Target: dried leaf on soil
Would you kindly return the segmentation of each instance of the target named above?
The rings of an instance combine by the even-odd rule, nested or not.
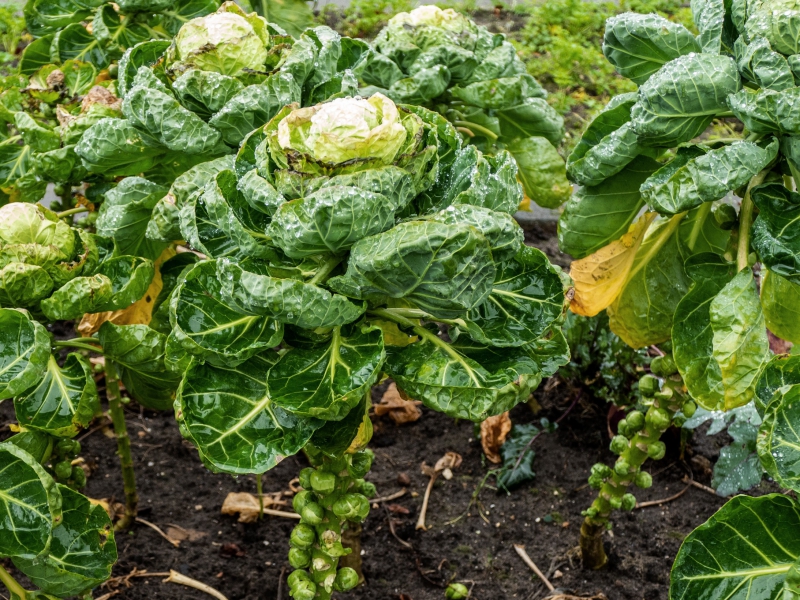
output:
[[[222,506],[221,511],[222,514],[232,516],[239,515],[238,521],[244,523],[252,523],[257,521],[261,511],[259,501],[255,495],[244,492],[231,492],[227,496]],[[278,501],[268,496],[263,496],[263,504],[265,508],[275,505],[283,506],[287,503]]]
[[[488,418],[481,423],[481,443],[484,453],[489,461],[496,464],[500,463],[502,459],[500,455],[500,448],[504,443],[508,434],[511,430],[512,425],[508,411],[499,415]]]
[[[418,407],[421,403],[420,401],[404,399],[398,390],[395,383],[391,383],[388,387],[383,395],[379,404],[375,405],[375,414],[379,416],[387,414],[397,425],[413,422],[417,420],[421,417],[421,411]]]

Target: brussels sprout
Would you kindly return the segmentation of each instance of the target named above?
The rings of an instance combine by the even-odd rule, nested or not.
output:
[[[315,549],[312,553],[312,559],[311,563],[312,567],[312,572],[323,572],[329,570],[333,565],[333,558],[325,553]]]
[[[627,460],[621,458],[616,461],[614,466],[614,470],[618,475],[623,476],[628,475],[630,468],[630,466]]]
[[[332,509],[335,515],[343,519],[358,521],[364,520],[369,512],[369,502],[365,496],[355,493],[348,493],[339,498],[333,505]]]
[[[691,418],[695,413],[697,409],[696,403],[690,400],[683,404],[682,409],[683,414],[688,418]]]
[[[463,600],[467,598],[469,593],[468,588],[464,584],[458,583],[452,583],[448,585],[445,591],[445,597],[449,600]]]
[[[316,540],[316,535],[314,529],[310,526],[300,522],[292,531],[290,541],[291,545],[297,548],[304,549],[310,548]]]
[[[374,498],[377,494],[376,486],[372,483],[366,481],[362,479],[357,479],[351,488],[353,492],[362,494],[368,498]]]
[[[64,481],[68,480],[72,473],[72,466],[70,461],[67,460],[56,463],[54,467],[54,471],[57,479]]]
[[[623,435],[618,435],[613,438],[611,442],[610,447],[611,452],[619,455],[629,448],[629,440]]]
[[[636,505],[636,498],[631,493],[625,493],[621,499],[621,507],[623,510],[630,511],[634,509]]]
[[[312,491],[306,490],[302,490],[294,496],[292,503],[294,511],[301,515],[303,508],[310,503],[316,502],[316,497]]]
[[[303,569],[308,567],[311,563],[311,554],[306,550],[294,547],[289,549],[288,559],[291,566],[296,569]]]
[[[301,470],[298,476],[299,484],[305,490],[312,490],[311,481],[311,474],[315,473],[315,469],[308,467]]]
[[[650,366],[652,373],[661,377],[667,377],[678,372],[678,370],[674,360],[671,355],[664,355],[652,359]]]
[[[291,573],[287,579],[291,596],[296,600],[312,600],[315,598],[317,589],[316,585],[311,579],[307,572],[303,570],[296,570]]]
[[[71,258],[75,249],[75,237],[71,228],[49,211],[37,205],[20,202],[15,202],[0,207],[0,240],[6,244],[36,244],[44,246],[54,246],[63,252],[66,258]]]
[[[374,458],[374,454],[371,450],[367,449],[356,453],[352,457],[351,462],[348,466],[348,472],[355,478],[362,478],[370,471]]]
[[[669,412],[660,408],[654,408],[649,410],[646,416],[646,420],[647,424],[661,432],[669,427],[671,420],[671,416]]]
[[[626,416],[626,420],[629,430],[635,433],[636,432],[641,431],[645,424],[645,418],[643,413],[639,411],[633,410]]]
[[[647,453],[650,458],[654,460],[659,460],[663,458],[666,452],[666,447],[664,443],[660,441],[655,441],[648,445]]]
[[[345,592],[351,590],[357,585],[358,585],[359,579],[357,572],[353,569],[349,567],[345,567],[340,569],[339,569],[336,575],[334,583],[334,590]]]
[[[168,51],[167,58],[167,66],[175,72],[182,72],[191,68],[214,72],[224,75],[237,76],[245,70],[263,71],[270,43],[266,20],[254,13],[246,14],[232,2],[225,2],[217,12],[190,20],[182,26]]]
[[[634,478],[634,482],[636,486],[642,489],[646,489],[652,487],[652,476],[648,472],[644,471],[639,471]]]
[[[322,506],[314,502],[310,502],[304,506],[300,512],[301,516],[302,522],[311,525],[317,525],[322,523],[325,513]]]
[[[622,502],[623,502],[621,497],[614,496],[610,498],[609,498],[608,502],[612,509],[619,510],[622,506]]]
[[[600,489],[607,478],[611,477],[613,473],[613,469],[602,463],[597,463],[591,467],[591,473],[589,477],[589,484],[596,489]]]
[[[336,476],[332,473],[324,471],[316,470],[310,476],[311,488],[316,492],[322,494],[328,494],[334,491],[336,484]]]
[[[86,475],[84,470],[79,465],[73,466],[70,474],[70,478],[76,488],[81,488],[85,486],[86,482]]]
[[[659,383],[657,378],[651,375],[644,375],[639,381],[639,390],[643,397],[652,397],[655,393],[659,391],[660,387]]]
[[[738,216],[735,208],[728,204],[723,203],[715,207],[713,211],[713,215],[718,226],[723,230],[731,230],[735,227],[738,220]]]

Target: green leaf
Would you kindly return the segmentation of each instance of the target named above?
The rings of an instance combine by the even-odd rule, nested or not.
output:
[[[24,48],[20,58],[18,67],[21,74],[30,76],[46,65],[51,64],[50,54],[50,50],[53,39],[53,34],[49,34],[34,40]]]
[[[724,396],[724,408],[728,409],[743,405],[750,401],[754,395],[755,382],[760,370],[769,359],[769,346],[764,319],[752,271],[748,267],[736,275],[710,303],[711,326],[713,331],[713,357],[720,366],[723,381],[725,385]]]
[[[45,374],[49,360],[51,340],[50,335],[42,325],[32,319],[27,311],[4,308],[0,310],[0,400],[17,396],[35,385]]]
[[[147,290],[154,276],[154,266],[152,261],[144,258],[125,255],[104,260],[98,269],[98,273],[109,278],[112,285],[112,296],[109,302],[98,307],[94,312],[117,310],[127,308],[142,297]]]
[[[776,51],[788,56],[800,53],[800,45],[798,41],[800,34],[800,14],[795,3],[778,0],[767,3],[747,3],[747,10],[748,16],[743,33],[752,38],[765,37]]]
[[[800,117],[795,109],[796,104],[800,101],[800,87],[792,87],[780,91],[765,89],[754,91],[749,88],[745,88],[729,97],[728,102],[730,109],[736,117],[740,119],[748,130],[753,133],[771,133],[800,134]]]
[[[496,277],[490,295],[482,304],[466,313],[464,331],[477,342],[500,347],[519,346],[532,343],[545,333],[564,311],[564,289],[559,273],[542,252],[537,249],[524,246],[514,259],[498,264]]]
[[[356,406],[379,378],[385,357],[382,332],[379,328],[360,328],[356,326],[353,332],[342,331],[341,327],[334,327],[329,344],[313,348],[294,348],[285,353],[269,372],[268,383],[270,394],[275,404],[300,417],[312,417],[328,420],[341,420]]]
[[[532,390],[538,386],[542,377],[536,362],[526,355],[525,349],[506,350],[500,355],[490,352],[477,352],[473,359],[428,331],[423,340],[409,345],[400,350],[388,353],[385,370],[408,397],[420,400],[427,406],[454,418],[462,418],[477,422],[502,413],[527,399]]]
[[[0,144],[0,189],[9,187],[16,183],[18,179],[27,173],[30,168],[32,150],[30,146],[11,143]]]
[[[153,167],[166,150],[156,138],[132,126],[128,119],[104,118],[93,125],[84,133],[75,147],[75,151],[82,160],[84,167],[92,172],[118,176],[136,175]]]
[[[738,141],[690,158],[688,153],[678,157],[663,167],[641,186],[642,196],[650,207],[662,214],[673,215],[696,207],[703,203],[721,199],[729,192],[742,186],[774,160],[777,154],[779,144],[777,139],[773,139],[765,149],[749,141]]]
[[[559,145],[564,135],[563,117],[542,98],[529,97],[517,106],[495,110],[495,115],[498,119],[502,137],[509,141],[521,138],[534,137],[543,137],[555,146]]]
[[[419,70],[411,76],[395,81],[387,91],[387,95],[397,103],[425,105],[445,92],[450,82],[450,71],[443,65],[437,65],[432,67]]]
[[[752,247],[757,251],[762,262],[773,272],[794,283],[800,283],[800,233],[795,225],[800,216],[800,194],[787,190],[784,186],[776,184],[766,184],[757,187],[751,191],[751,198],[760,211],[752,227]]]
[[[126,50],[119,62],[118,67],[118,71],[117,90],[120,97],[124,98],[130,88],[132,87],[133,81],[140,67],[153,65],[165,51],[169,47],[170,42],[166,40],[150,40],[138,44]]]
[[[178,285],[171,299],[170,317],[176,339],[186,351],[203,359],[218,364],[234,365],[242,362],[260,352],[278,346],[284,333],[282,324],[271,318],[246,314],[223,301],[222,286],[216,276],[216,261],[204,261],[196,265],[185,275],[185,279]]]
[[[566,178],[566,167],[563,159],[549,141],[541,137],[520,138],[507,144],[506,148],[513,156],[519,169],[518,177],[522,184],[526,195],[538,205],[547,208],[557,208],[567,200],[572,192],[572,188]]]
[[[691,396],[699,405],[708,410],[716,410],[724,405],[724,385],[722,371],[713,354],[714,332],[711,324],[710,307],[713,300],[734,276],[734,266],[716,255],[705,253],[691,257],[685,264],[686,273],[694,282],[688,292],[679,302],[675,310],[675,317],[672,331],[673,355],[677,366]]]
[[[727,503],[705,523],[693,531],[684,541],[673,564],[669,596],[671,600],[686,598],[727,598],[731,600],[769,600],[780,597],[786,574],[800,555],[800,539],[796,534],[800,525],[800,508],[792,498],[778,494],[771,494],[759,497],[736,496]]]
[[[558,228],[559,248],[576,259],[582,259],[624,235],[644,204],[640,191],[641,184],[661,166],[649,157],[641,156],[636,158],[621,171],[605,180],[601,185],[582,187],[568,200],[559,219]]]
[[[343,296],[331,293],[316,285],[292,279],[272,277],[247,271],[228,259],[222,259],[217,262],[217,276],[222,285],[222,293],[225,300],[245,313],[270,317],[283,323],[295,325],[307,329],[326,328],[340,326],[354,321],[363,314],[365,307],[354,303]]]
[[[44,376],[35,387],[16,397],[14,401],[16,416],[21,425],[27,428],[45,432],[58,437],[73,437],[89,425],[99,407],[99,400],[91,366],[81,354],[69,353],[62,369],[58,364],[54,355],[50,356]]]
[[[176,0],[167,9],[160,11],[163,18],[163,26],[171,36],[175,36],[179,30],[184,24],[192,19],[210,14],[219,8],[219,3],[215,0]]]
[[[105,69],[109,64],[109,58],[97,39],[87,31],[81,23],[74,23],[55,33],[50,50],[52,63],[62,63],[72,59],[91,63],[99,69]]]
[[[398,225],[386,232],[360,240],[352,247],[345,276],[334,277],[327,282],[331,289],[350,297],[367,300],[388,298],[403,298],[429,313],[440,318],[455,317],[478,305],[489,296],[496,272],[489,245],[485,237],[473,228],[465,225],[450,225],[428,221],[410,221]]]
[[[156,89],[134,85],[127,93],[123,102],[123,112],[131,124],[148,132],[168,149],[182,153],[204,155],[215,153],[222,138],[219,132],[205,123],[201,118],[181,106],[176,99]]]
[[[244,84],[235,78],[211,71],[205,71],[198,69],[191,69],[180,76],[173,82],[172,89],[178,99],[184,107],[206,120],[221,109],[231,99],[244,89]]]
[[[256,11],[269,22],[277,25],[294,37],[298,37],[307,28],[312,26],[314,22],[314,15],[306,0],[257,0],[252,3]]]
[[[64,485],[58,485],[63,502],[63,519],[53,530],[52,542],[47,554],[35,558],[19,557],[13,559],[14,565],[28,577],[34,585],[46,593],[64,597],[78,595],[99,585],[110,577],[112,568],[117,559],[117,552],[111,520],[103,507]]]
[[[33,117],[24,112],[20,111],[15,114],[15,125],[22,137],[24,144],[30,146],[32,150],[39,152],[45,152],[56,149],[60,146],[60,141],[58,133],[49,127],[45,127],[36,122]]]
[[[603,49],[604,55],[620,74],[630,79],[639,86],[666,63],[680,56],[701,51],[700,45],[688,29],[661,16],[654,14],[645,15],[629,12],[609,18],[606,22]]]
[[[764,419],[758,433],[758,453],[762,465],[769,475],[783,488],[800,491],[800,432],[800,385],[795,384],[779,389],[765,411]]]
[[[139,404],[154,410],[171,410],[175,392],[181,379],[180,375],[168,370],[165,364],[166,340],[167,336],[145,325],[116,325],[107,321],[100,328],[99,337],[106,359],[113,361],[119,368],[121,379],[126,389]]]
[[[92,34],[103,46],[111,61],[120,59],[126,50],[138,44],[149,40],[153,37],[162,37],[155,29],[128,17],[122,17],[112,5],[105,4],[97,8],[92,21]],[[124,12],[128,12],[125,8],[121,7]]]
[[[359,404],[354,408],[342,419],[338,421],[325,421],[323,426],[315,431],[309,443],[327,456],[336,458],[344,454],[358,434],[362,424],[370,423],[367,427],[371,427],[371,422],[368,415],[369,410],[372,406],[371,399],[368,403],[369,394],[364,394]]]
[[[736,59],[742,76],[760,87],[780,91],[795,86],[795,80],[788,62],[785,57],[772,50],[768,40],[761,38],[753,40],[750,44],[746,44],[742,38],[738,38],[735,44]]]
[[[40,266],[22,263],[12,262],[0,269],[0,305],[24,308],[30,308],[36,306],[40,300],[48,296],[54,287],[54,283],[47,271]]]
[[[591,122],[568,158],[566,168],[570,179],[584,186],[595,186],[621,171],[642,152],[643,148],[639,145],[637,136],[630,127],[631,110],[639,97],[634,92],[615,96],[608,104]]]
[[[114,239],[116,254],[139,256],[153,260],[157,259],[167,244],[146,239],[145,232],[156,204],[169,190],[140,177],[128,177],[105,194],[105,200],[100,209],[96,223],[97,234]]]
[[[800,384],[800,356],[794,355],[778,355],[771,358],[763,368],[756,382],[755,395],[754,401],[757,409],[763,415],[765,410],[772,400],[775,393],[779,388]]]
[[[671,147],[690,140],[703,132],[717,114],[727,110],[726,98],[740,89],[741,84],[735,61],[727,56],[707,54],[690,54],[678,58],[666,64],[639,88],[638,101],[631,109],[631,125],[640,143],[649,146]]]
[[[469,105],[487,109],[503,109],[520,105],[529,98],[546,98],[546,93],[540,84],[530,75],[526,73],[512,77],[479,81],[463,86],[455,86],[450,88],[449,92],[456,98]]]
[[[251,85],[234,96],[210,119],[209,124],[222,134],[222,139],[230,145],[238,146],[248,133],[268,122],[283,106],[300,101],[301,89],[291,74],[280,72],[269,76],[266,81],[258,85]]]
[[[461,83],[469,78],[480,63],[474,52],[456,45],[437,45],[426,49],[420,53],[408,69],[409,74],[413,75],[418,71],[440,65],[445,66],[450,75],[451,83]],[[486,90],[481,93],[471,92],[480,97],[485,97],[487,93],[491,93]],[[504,85],[498,81],[498,87]],[[471,86],[467,86],[461,90],[467,89]],[[533,94],[528,93],[521,97]],[[515,85],[511,83],[505,85]],[[538,82],[533,84],[538,86]],[[471,104],[474,102],[466,101]]]
[[[533,470],[533,461],[535,457],[535,452],[530,446],[531,440],[542,432],[535,424],[514,424],[511,429],[509,436],[500,449],[502,464],[501,472],[497,475],[497,484],[500,489],[510,491],[535,478],[535,474]]]
[[[83,20],[92,13],[86,3],[75,0],[35,0],[29,3],[28,11],[34,14],[37,22],[51,29],[63,28],[73,23],[77,23]]]
[[[778,337],[796,344],[800,343],[800,284],[791,281],[768,270],[764,272],[761,287],[761,302],[767,328]]]
[[[10,442],[0,443],[0,472],[4,473],[0,487],[0,555],[8,557],[34,557],[47,550],[51,542],[51,531],[62,519],[62,499],[55,482],[32,456]]]
[[[465,204],[456,204],[436,213],[424,217],[433,221],[454,225],[464,224],[474,227],[486,238],[490,245],[493,259],[497,263],[512,260],[523,246],[524,233],[521,228],[511,215],[486,208]]]
[[[683,267],[685,258],[681,253],[680,237],[674,219],[654,223],[649,229],[635,257],[622,291],[608,309],[611,330],[633,348],[639,348],[663,342],[671,336],[675,307],[690,286]]]
[[[720,455],[714,466],[711,484],[719,496],[728,496],[751,489],[760,483],[763,473],[758,455],[755,451],[755,435],[745,441],[736,440],[731,444],[720,449]],[[757,432],[754,426],[747,425],[747,427]],[[736,426],[734,423],[729,429],[729,433]]]
[[[274,404],[269,394],[266,381],[268,372],[278,359],[278,355],[270,350],[236,367],[194,363],[186,372],[178,392],[176,412],[182,434],[197,447],[205,464],[212,470],[234,474],[245,473],[264,473],[286,457],[297,453],[310,439],[315,430],[322,426],[322,421],[297,417]]]
[[[725,0],[691,0],[691,8],[695,24],[699,32],[698,40],[703,52],[710,54],[721,54],[724,49],[730,46],[730,37],[735,37],[732,32],[734,28],[726,12],[726,6],[730,3]]]

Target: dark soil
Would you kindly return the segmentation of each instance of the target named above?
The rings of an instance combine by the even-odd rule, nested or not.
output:
[[[372,510],[362,534],[363,569],[368,583],[350,594],[335,595],[341,600],[442,600],[445,583],[455,579],[473,585],[472,598],[479,600],[531,600],[543,597],[546,588],[514,552],[513,544],[524,544],[530,556],[559,588],[587,597],[602,592],[610,600],[654,600],[667,599],[670,567],[683,538],[722,506],[723,499],[693,487],[673,502],[616,516],[607,540],[611,561],[603,572],[583,571],[576,553],[582,510],[592,502],[594,491],[585,484],[591,465],[598,461],[611,463],[606,422],[607,407],[582,399],[555,433],[540,436],[534,445],[536,479],[509,495],[495,491],[493,477],[484,478],[491,465],[486,462],[473,423],[456,421],[427,409],[416,423],[397,427],[388,417],[377,418],[371,447],[377,455],[369,477],[382,497],[402,489],[398,479],[409,478],[408,494]],[[130,533],[117,535],[119,559],[113,575],[124,576],[136,569],[160,573],[173,569],[219,589],[230,600],[289,600],[284,577],[291,571],[286,558],[293,520],[269,516],[254,524],[243,524],[219,511],[228,492],[255,491],[255,478],[212,474],[203,467],[195,450],[181,437],[172,414],[144,411],[132,402],[127,409],[140,496],[141,517],[165,529],[172,524],[204,534],[199,540],[175,548],[149,528],[138,523]],[[84,491],[89,497],[119,501],[123,493],[115,442],[108,427],[83,435],[83,456],[94,470]],[[684,488],[677,433],[668,438],[667,458],[647,465],[655,480],[652,488],[637,494],[640,501],[670,497]],[[130,588],[120,587],[116,600],[209,600],[206,594],[153,578],[132,578]],[[424,461],[431,465],[448,450],[461,454],[464,462],[449,481],[439,477],[433,489],[428,514],[429,531],[414,530],[427,481],[419,468]],[[542,411],[536,415],[523,403],[510,413],[515,424],[560,416],[574,396],[565,384],[552,382],[535,392]],[[302,455],[288,458],[264,476],[264,492],[288,491],[290,482],[307,463]],[[695,466],[715,461],[728,435],[711,438],[697,432],[686,452]],[[547,224],[526,231],[527,241],[553,252],[553,233]],[[0,439],[10,435],[7,425],[15,421],[11,401],[0,404]],[[696,479],[707,484],[707,474],[695,473]],[[110,592],[105,588],[95,592],[95,598]],[[388,520],[395,519],[395,538]],[[553,259],[566,266],[563,255]]]

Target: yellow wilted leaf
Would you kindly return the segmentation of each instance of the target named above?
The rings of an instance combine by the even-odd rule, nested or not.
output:
[[[622,290],[644,236],[649,226],[656,217],[656,213],[649,212],[642,215],[621,238],[602,248],[593,254],[571,264],[570,275],[574,283],[575,292],[570,305],[572,312],[584,316],[593,317],[612,304]]]
[[[173,248],[169,247],[163,251],[155,263],[154,277],[145,294],[138,301],[126,308],[121,310],[85,314],[77,328],[78,333],[85,337],[90,337],[99,330],[103,323],[109,321],[116,325],[149,324],[152,318],[153,306],[163,286],[160,270],[160,266],[167,260],[177,254]]]
[[[523,200],[520,203],[517,210],[529,212],[531,211],[531,200],[526,194],[523,196]]]

